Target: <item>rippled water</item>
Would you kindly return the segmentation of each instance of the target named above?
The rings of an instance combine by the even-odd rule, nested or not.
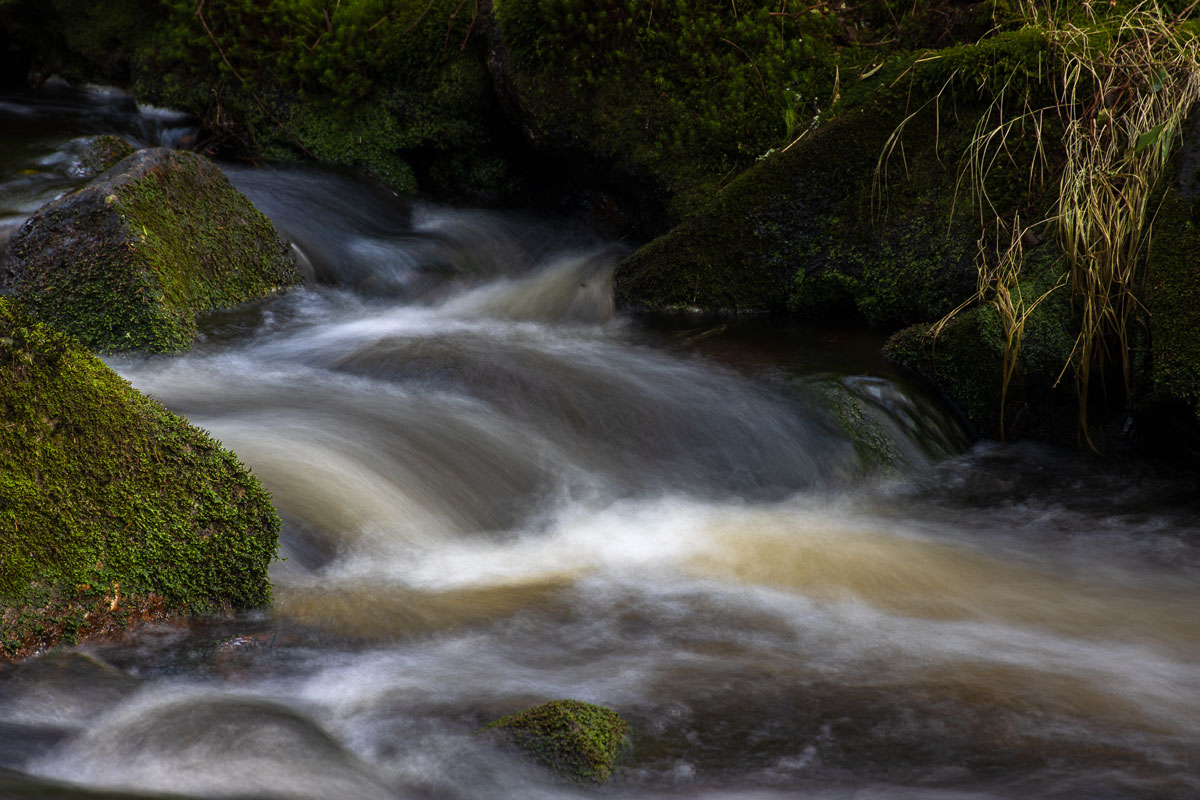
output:
[[[267,211],[294,244],[311,280],[305,289],[208,320],[205,339],[186,357],[111,360],[135,385],[214,433],[264,480],[286,521],[272,609],[242,619],[145,630],[125,642],[56,653],[0,673],[0,795],[17,797],[560,798],[577,796],[727,798],[1187,798],[1200,796],[1200,506],[1195,475],[1148,463],[1090,461],[1036,446],[967,445],[949,414],[878,361],[875,338],[766,320],[630,319],[611,308],[611,273],[623,250],[561,220],[406,203],[349,177],[312,171],[230,169],[231,178]],[[610,705],[632,722],[631,743],[612,785],[600,791],[568,786],[474,734],[490,719],[559,696]],[[19,157],[8,158],[0,187],[10,193]],[[846,433],[847,418],[875,434],[869,443]],[[70,124],[64,137],[27,146],[70,150]]]

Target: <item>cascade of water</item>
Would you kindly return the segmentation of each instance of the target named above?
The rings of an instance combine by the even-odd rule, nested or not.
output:
[[[135,385],[214,433],[258,473],[286,519],[273,609],[254,618],[143,632],[131,641],[32,662],[0,675],[0,794],[92,797],[101,789],[145,796],[559,798],[585,795],[472,734],[487,720],[552,697],[574,697],[618,708],[637,732],[610,794],[617,797],[982,798],[1020,795],[1182,798],[1200,794],[1200,617],[1200,504],[1186,475],[1091,464],[1036,448],[979,445],[968,450],[952,417],[874,360],[854,371],[845,352],[736,345],[738,322],[681,331],[685,323],[645,324],[613,312],[610,284],[622,251],[556,220],[404,202],[347,177],[305,170],[230,168],[231,178],[272,216],[311,267],[307,288],[210,320],[203,341],[183,357],[110,360]]]

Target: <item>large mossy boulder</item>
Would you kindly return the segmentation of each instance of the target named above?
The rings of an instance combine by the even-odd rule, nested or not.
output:
[[[107,629],[126,618],[152,612],[207,612],[264,605],[271,598],[267,570],[275,554],[280,520],[262,486],[234,456],[206,434],[138,392],[72,338],[35,320],[11,299],[0,297],[0,658],[24,655],[53,644]]]
[[[802,139],[757,161],[678,226],[640,249],[619,266],[615,280],[617,300],[628,307],[655,309],[695,308],[743,312],[787,310],[823,314],[848,312],[883,330],[939,318],[975,292],[981,228],[977,189],[987,193],[990,218],[1041,202],[1028,193],[1028,179],[1018,166],[1036,143],[1014,137],[1008,148],[1013,158],[998,159],[979,187],[972,186],[967,155],[980,123],[987,120],[992,83],[1030,81],[1047,43],[1044,31],[1024,29],[931,53],[896,55],[844,89],[844,97]]]
[[[583,783],[604,783],[611,777],[629,726],[616,712],[600,706],[575,700],[564,699],[552,701],[500,719],[487,725],[484,730],[497,732],[527,755],[568,780]]]
[[[122,160],[81,189],[52,202],[30,217],[10,242],[0,284],[40,319],[71,333],[95,351],[143,350],[166,352],[185,350],[196,336],[198,315],[265,296],[301,282],[294,261],[270,221],[233,187],[217,166],[196,153],[157,148],[139,151]]]
[[[873,325],[884,327],[940,316],[971,293],[975,283],[976,232],[961,220],[951,223],[955,163],[932,134],[937,122],[932,111],[909,123],[911,173],[902,186],[897,180],[888,195],[876,178],[876,168],[892,134],[904,117],[901,110],[885,105],[867,107],[830,122],[789,151],[773,155],[743,173],[706,208],[634,253],[619,266],[616,276],[617,300],[628,307],[656,309],[696,308],[739,312],[852,310]]]

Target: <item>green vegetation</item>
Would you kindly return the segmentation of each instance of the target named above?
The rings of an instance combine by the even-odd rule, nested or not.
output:
[[[280,522],[265,491],[234,456],[205,434],[139,393],[71,338],[34,319],[12,300],[0,297],[0,510],[0,656],[25,653],[99,629],[108,629],[122,614],[140,616],[159,610],[199,613],[263,605],[271,598],[266,569],[274,556]]]
[[[611,777],[616,760],[625,740],[628,724],[610,709],[576,700],[555,700],[500,719],[487,725],[484,729],[498,731],[524,752],[563,777],[581,783],[603,783]]]
[[[1084,439],[1098,397],[1137,402],[1139,352],[1150,332],[1156,397],[1192,407],[1194,395],[1174,333],[1192,323],[1147,320],[1145,285],[1175,314],[1185,314],[1180,285],[1164,242],[1151,236],[1157,205],[1188,115],[1200,93],[1194,1],[1032,2],[1025,0],[836,3],[627,0],[206,0],[116,1],[101,8],[81,0],[17,0],[7,13],[46,65],[70,76],[105,77],[137,87],[139,98],[192,111],[204,119],[207,144],[249,154],[365,167],[395,188],[503,197],[539,158],[590,188],[629,200],[647,233],[679,223],[620,265],[615,284],[619,300],[632,307],[849,314],[873,327],[894,330],[923,320],[935,333],[948,331],[954,313],[997,322],[998,344],[986,366],[1001,375],[993,411],[970,412],[984,430],[1024,430],[1039,393],[1073,381]],[[927,374],[949,375],[944,357],[939,364],[904,362]],[[937,348],[896,347],[913,358]],[[1042,369],[1050,353],[1060,354],[1057,370]]]
[[[954,47],[935,56],[895,56],[868,77],[846,88],[845,108],[790,148],[760,161],[726,186],[708,206],[622,263],[617,275],[618,298],[631,305],[659,308],[699,307],[744,311],[787,309],[807,313],[851,308],[871,325],[886,328],[943,315],[972,293],[978,234],[970,213],[955,213],[959,158],[987,105],[979,100],[982,64],[1007,73],[1034,71],[1043,40],[1024,32],[1001,35],[979,45]],[[1010,171],[998,168],[988,181],[997,193],[1013,179]],[[1026,201],[1024,193],[1011,193],[1013,203]]]
[[[842,81],[840,101],[803,140],[749,168],[694,215],[623,262],[615,279],[620,300],[635,307],[854,313],[872,326],[888,329],[924,319],[942,322],[909,330],[892,344],[892,356],[941,385],[989,436],[1046,431],[1047,425],[1031,416],[1059,419],[1052,404],[1065,402],[1058,384],[1074,382],[1082,437],[1089,441],[1090,386],[1102,385],[1110,398],[1114,375],[1124,376],[1126,407],[1131,406],[1145,297],[1139,295],[1153,213],[1186,117],[1200,92],[1195,26],[1165,15],[1184,7],[1120,4],[1089,15],[1079,5],[1059,4],[1052,15],[1032,4],[995,5],[996,30],[980,42],[892,55],[863,79]],[[1156,375],[1181,374],[1178,359],[1171,355]],[[970,314],[970,321],[951,327],[954,314]],[[959,342],[937,344],[943,332]]]
[[[985,11],[961,11],[944,2],[914,4],[877,1],[853,4],[792,2],[756,3],[589,0],[495,0],[495,16],[511,58],[506,67],[520,101],[523,121],[537,142],[609,160],[627,173],[649,175],[670,203],[673,218],[681,219],[703,207],[728,180],[768,151],[789,146],[846,103],[843,96],[863,76],[876,70],[891,51],[925,45],[951,33],[974,39],[990,24]]]
[[[923,323],[900,330],[888,341],[885,351],[890,359],[924,376],[941,390],[962,411],[982,437],[1026,437],[1066,443],[1073,440],[1074,405],[1071,391],[1061,384],[1064,367],[1072,357],[1076,331],[1066,291],[1053,291],[1062,277],[1059,252],[1043,245],[1029,257],[1020,281],[1008,284],[1006,297],[1023,299],[1020,324],[1020,348],[1012,348],[1014,332],[998,302],[987,302],[949,316],[936,324]]]
[[[41,63],[68,76],[91,80],[101,78],[134,86],[140,100],[198,114],[208,134],[206,146],[256,157],[315,158],[327,163],[367,168],[398,191],[413,192],[418,188],[416,166],[423,170],[424,189],[493,189],[506,178],[498,168],[489,116],[498,113],[478,40],[483,28],[478,5],[449,0],[386,2],[379,0],[282,0],[266,3],[250,0],[166,0],[151,4],[128,0],[98,4],[81,0],[18,1],[26,36],[37,43]]]
[[[123,162],[120,170],[39,210],[12,240],[9,255],[12,291],[37,317],[73,334],[96,351],[134,350],[177,351],[189,347],[195,335],[197,314],[246,302],[300,282],[288,251],[268,219],[236,191],[217,167],[197,154],[159,149],[142,151]]]

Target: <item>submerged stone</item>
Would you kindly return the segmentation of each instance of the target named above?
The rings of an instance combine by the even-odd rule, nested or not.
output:
[[[610,779],[629,726],[616,712],[604,707],[575,700],[563,699],[549,702],[500,719],[487,725],[484,730],[498,731],[523,752],[560,775],[580,783],[602,783]]]
[[[43,207],[30,218],[12,240],[0,276],[0,288],[19,298],[36,317],[72,334],[96,351],[140,350],[168,352],[186,349],[196,336],[198,315],[259,298],[301,282],[292,257],[268,219],[234,188],[216,165],[198,154],[157,148],[139,151],[120,161],[85,187]]]
[[[275,554],[280,520],[262,486],[233,455],[205,433],[137,391],[72,338],[34,319],[11,299],[0,297],[0,659],[26,655],[57,644],[118,629],[128,622],[184,612],[200,613],[264,605],[271,598],[267,570]]]
[[[894,473],[910,466],[924,466],[963,450],[968,439],[957,422],[937,404],[920,393],[882,377],[858,375],[815,374],[796,379],[797,385],[828,413],[833,424],[853,445],[857,471],[865,475],[877,471]]]

